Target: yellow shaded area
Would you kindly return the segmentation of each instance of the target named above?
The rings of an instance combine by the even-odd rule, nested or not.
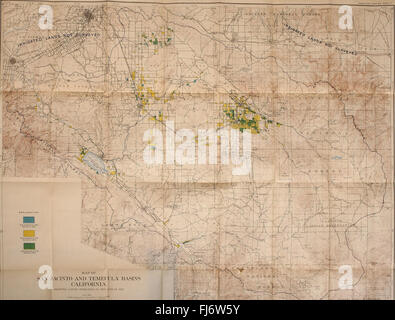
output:
[[[35,230],[24,230],[23,232],[23,236],[26,237],[34,237],[35,235]]]

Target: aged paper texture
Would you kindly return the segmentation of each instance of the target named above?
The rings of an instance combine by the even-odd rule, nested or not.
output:
[[[335,2],[296,3],[203,2],[53,1],[1,1],[1,299],[393,299],[394,223],[394,142],[393,138],[394,76],[394,4],[387,0],[380,4],[350,2],[346,8]]]

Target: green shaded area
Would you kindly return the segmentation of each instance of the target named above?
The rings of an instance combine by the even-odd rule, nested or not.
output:
[[[162,48],[170,45],[173,38],[174,31],[170,28],[169,27],[164,29],[158,33],[151,32],[151,34],[149,37],[147,34],[143,33],[141,36],[143,40],[142,44],[146,46],[150,46],[152,45],[158,48]]]
[[[34,250],[35,248],[35,243],[24,243],[24,247],[23,245],[24,250]]]
[[[267,129],[269,124],[275,123],[278,127],[281,126],[281,123],[268,119],[265,115],[255,112],[250,106],[247,101],[247,97],[243,96],[239,96],[231,92],[230,96],[232,103],[223,103],[223,111],[226,116],[226,120],[230,123],[231,127],[235,129],[238,129],[242,132],[247,129],[251,130],[251,133],[255,134],[259,134],[262,130],[261,123]]]

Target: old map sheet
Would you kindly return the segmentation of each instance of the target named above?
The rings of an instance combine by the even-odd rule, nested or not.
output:
[[[146,299],[393,299],[394,146],[393,136],[394,36],[394,2],[370,3],[324,3],[228,2],[38,1],[1,1],[1,298],[6,299]]]

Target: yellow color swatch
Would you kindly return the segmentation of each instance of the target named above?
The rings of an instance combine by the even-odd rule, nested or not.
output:
[[[34,237],[35,235],[35,231],[33,230],[24,230],[23,232],[23,236],[26,237]]]

